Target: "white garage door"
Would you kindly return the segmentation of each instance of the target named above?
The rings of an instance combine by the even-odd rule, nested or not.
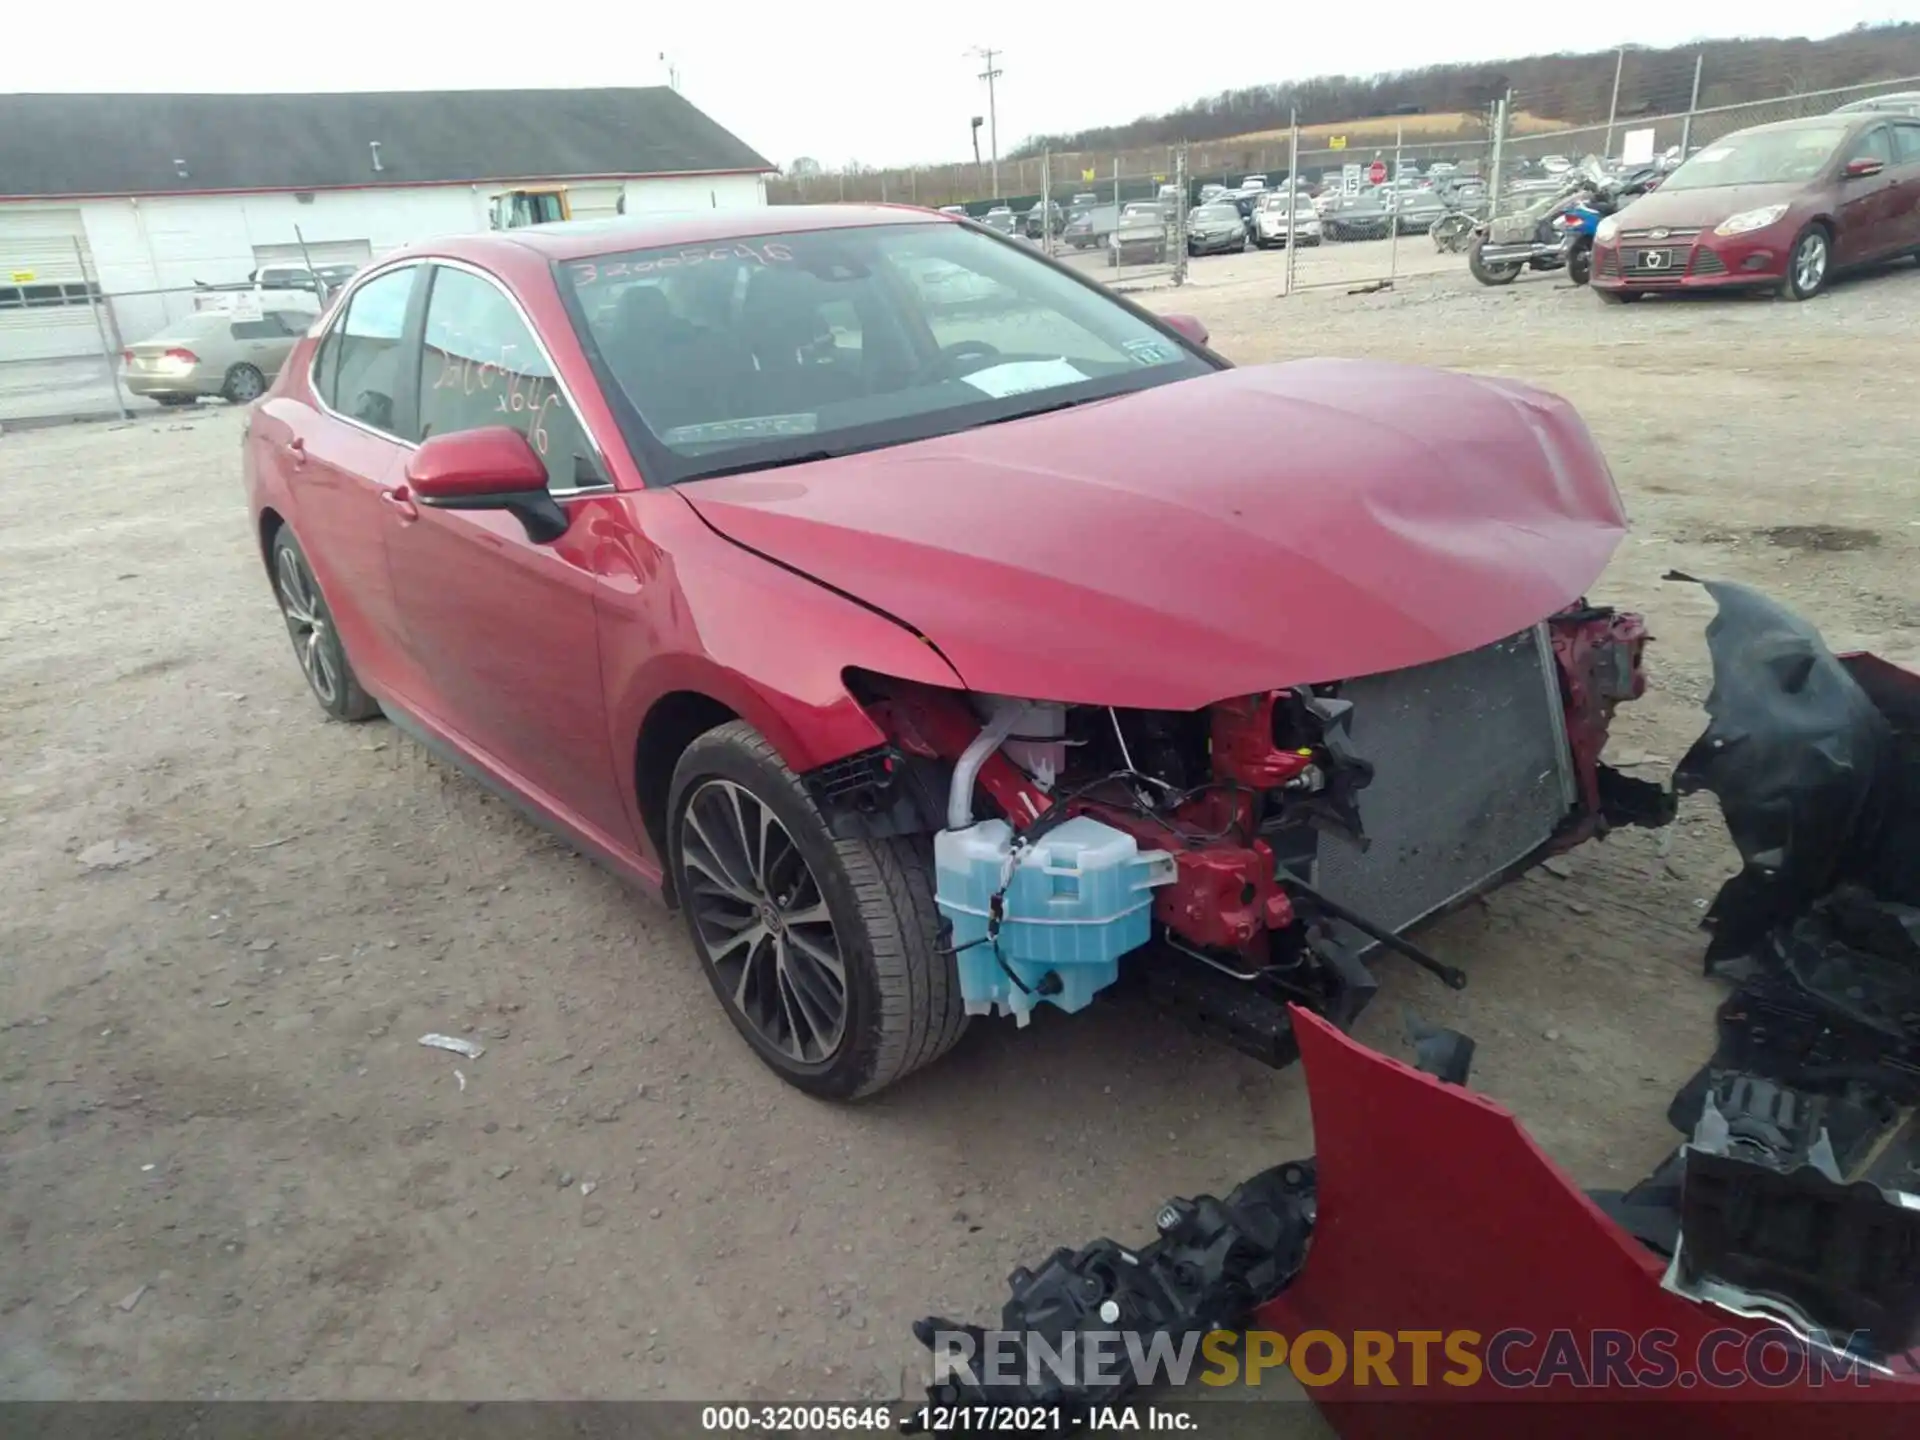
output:
[[[104,355],[93,308],[93,267],[78,209],[30,209],[0,205],[0,420],[111,409],[114,402],[110,363]]]
[[[256,267],[271,265],[363,265],[371,259],[371,246],[368,240],[310,241],[303,247],[300,243],[261,245],[252,247]]]

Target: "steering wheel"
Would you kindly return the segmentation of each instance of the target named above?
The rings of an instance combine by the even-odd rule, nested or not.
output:
[[[928,378],[936,379],[957,378],[960,373],[959,367],[970,361],[991,362],[1000,359],[1002,352],[990,343],[975,339],[954,342],[942,347],[938,355],[926,368]]]

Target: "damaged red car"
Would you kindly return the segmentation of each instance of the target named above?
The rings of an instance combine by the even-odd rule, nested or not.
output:
[[[1234,369],[1192,321],[1159,318],[1020,245],[957,219],[904,208],[832,207],[552,226],[414,247],[368,268],[333,305],[250,416],[243,457],[261,556],[312,693],[332,717],[386,716],[490,783],[581,848],[680,907],[720,1002],[748,1044],[790,1083],[835,1098],[874,1092],[947,1051],[972,1015],[1078,1008],[1123,979],[1199,1026],[1277,1064],[1293,1058],[1290,1003],[1348,1024],[1373,991],[1371,967],[1397,956],[1465,984],[1406,933],[1415,925],[1612,823],[1661,820],[1665,796],[1598,763],[1613,706],[1641,692],[1641,620],[1584,601],[1625,529],[1618,494],[1586,427],[1561,399],[1510,381],[1337,360]]]

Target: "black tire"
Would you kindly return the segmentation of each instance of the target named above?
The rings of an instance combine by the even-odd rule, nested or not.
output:
[[[1485,264],[1481,258],[1483,239],[1477,235],[1467,248],[1467,258],[1470,271],[1476,280],[1487,286],[1500,286],[1512,283],[1520,274],[1525,266],[1520,261],[1494,265]]]
[[[1825,289],[1832,272],[1831,233],[1821,222],[1813,222],[1803,228],[1796,237],[1789,251],[1786,276],[1781,283],[1779,292],[1784,299],[1797,302],[1813,298]]]
[[[1586,286],[1591,278],[1592,266],[1592,242],[1583,240],[1576,243],[1567,255],[1566,268],[1570,282],[1576,286]]]
[[[362,721],[380,715],[379,706],[360,685],[340,639],[331,612],[310,565],[290,528],[284,525],[277,531],[271,549],[270,577],[303,674],[325,714],[348,723]]]
[[[223,379],[222,396],[232,404],[245,404],[259,398],[266,390],[266,380],[262,372],[255,366],[242,362],[231,366]]]
[[[1593,293],[1599,296],[1603,303],[1615,305],[1636,303],[1644,298],[1644,293],[1618,290],[1594,289]]]
[[[822,1098],[851,1099],[871,1095],[940,1057],[956,1043],[967,1023],[955,960],[940,951],[930,843],[923,837],[853,840],[834,839],[808,793],[769,742],[747,723],[737,720],[701,735],[684,752],[675,768],[669,799],[669,865],[697,954],[728,1018],[765,1064],[789,1084]],[[803,986],[831,974],[809,960],[810,981],[788,979],[786,965],[820,949],[818,921],[795,922],[793,904],[806,911],[825,910],[842,972],[838,1042],[819,1059],[806,1058],[804,1042],[787,1047],[775,1033],[784,1023],[796,1038]],[[757,867],[746,852],[730,851],[730,861],[743,869],[734,889],[712,883],[709,864],[731,865],[701,839],[738,796],[742,807],[763,806],[785,835],[787,848]],[[750,941],[738,976],[723,975],[710,949],[709,932],[721,937],[722,960],[739,950],[725,943],[729,913],[756,884],[768,892],[743,911],[748,929],[767,929],[769,915],[778,919],[783,951],[770,935]],[[769,966],[764,944],[772,954],[775,989],[787,1012],[755,1019],[735,994],[764,1002]],[[811,928],[816,944],[805,953],[790,938],[801,923]],[[768,836],[764,816],[743,819],[741,830]]]

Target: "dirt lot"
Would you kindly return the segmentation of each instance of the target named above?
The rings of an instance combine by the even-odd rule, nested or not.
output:
[[[1162,1197],[1214,1188],[1312,1144],[1299,1073],[1273,1073],[1120,1003],[1032,1027],[981,1024],[951,1059],[863,1108],[829,1108],[780,1085],[752,1059],[715,1006],[678,925],[382,725],[323,724],[292,663],[249,537],[236,475],[238,416],[216,406],[194,417],[1,437],[0,700],[8,759],[0,819],[0,1203],[11,1260],[0,1274],[0,1395],[885,1397],[897,1393],[912,1317],[995,1312],[1008,1267],[1102,1233],[1139,1237]],[[1573,397],[1610,453],[1636,525],[1595,598],[1644,608],[1655,632],[1651,698],[1621,714],[1613,749],[1656,769],[1676,759],[1703,722],[1705,596],[1660,577],[1671,568],[1758,582],[1815,616],[1833,641],[1920,662],[1914,455],[1920,454],[1920,271],[1906,265],[1801,307],[1751,300],[1613,308],[1545,279],[1484,291],[1456,273],[1363,298],[1332,289],[1277,300],[1280,254],[1199,261],[1192,286],[1150,300],[1203,316],[1221,350],[1244,363],[1334,352],[1527,376]],[[1397,1054],[1403,1003],[1479,1038],[1478,1085],[1513,1108],[1581,1182],[1628,1183],[1665,1150],[1664,1103],[1706,1052],[1716,987],[1699,976],[1698,911],[1731,863],[1712,807],[1690,803],[1667,856],[1639,832],[1582,849],[1563,878],[1541,873],[1432,929],[1431,945],[1473,973],[1459,996],[1396,965],[1361,1034]],[[468,1062],[417,1045],[426,1031],[469,1035],[487,1052]]]

